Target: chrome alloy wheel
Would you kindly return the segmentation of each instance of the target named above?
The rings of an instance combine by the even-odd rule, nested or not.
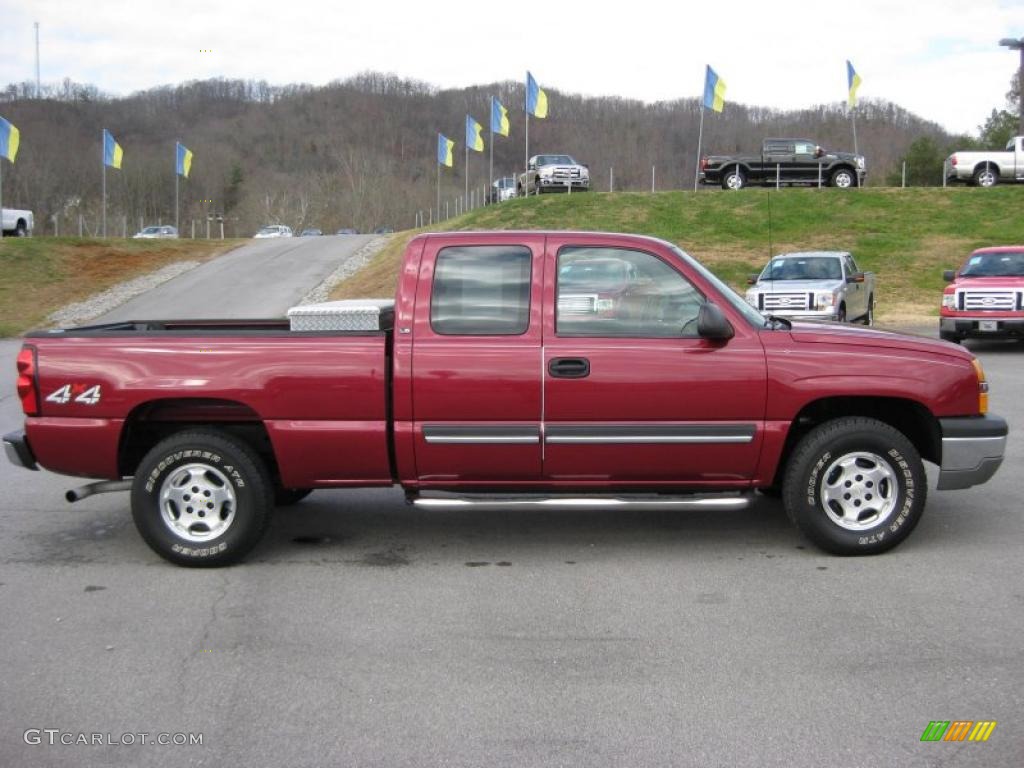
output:
[[[737,172],[731,172],[726,175],[726,186],[731,190],[741,190],[744,184],[743,177]]]
[[[994,186],[997,180],[996,173],[992,170],[987,168],[977,174],[976,178],[978,186],[985,187],[989,187]]]
[[[869,452],[854,452],[842,456],[831,463],[824,473],[820,493],[820,500],[828,517],[838,526],[851,531],[862,531],[876,527],[887,520],[896,508],[898,493],[898,486],[895,471],[883,457]]]
[[[235,492],[226,475],[216,468],[206,464],[194,463],[180,466],[169,474],[161,486],[159,497],[161,517],[168,529],[178,537],[189,542],[202,542],[217,538],[227,531],[234,519],[237,506]]]
[[[838,172],[834,178],[834,183],[836,187],[843,189],[850,188],[853,184],[853,175],[848,171],[843,170]]]

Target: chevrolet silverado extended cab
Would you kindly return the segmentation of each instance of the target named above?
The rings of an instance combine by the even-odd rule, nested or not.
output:
[[[945,164],[947,181],[968,183],[981,187],[991,187],[1001,182],[1024,182],[1024,136],[1018,136],[1009,140],[1004,151],[957,151],[950,155]]]
[[[749,304],[764,314],[772,314],[792,319],[846,321],[858,320],[869,326],[873,324],[875,297],[875,275],[871,272],[861,272],[850,253],[822,251],[781,254],[772,259],[760,274],[750,277],[746,298]]]
[[[922,460],[939,465],[938,490],[964,488],[988,481],[1003,460],[1007,422],[987,413],[988,386],[982,368],[970,352],[950,343],[843,325],[801,324],[761,315],[702,265],[672,244],[648,237],[584,232],[463,232],[419,235],[407,245],[394,302],[381,302],[371,328],[330,331],[332,310],[344,321],[346,306],[307,309],[316,324],[292,327],[287,320],[130,322],[28,334],[19,356],[17,388],[25,415],[24,429],[4,437],[9,458],[20,466],[103,480],[69,492],[69,501],[98,491],[131,490],[131,512],[139,532],[158,555],[182,565],[222,565],[241,559],[260,539],[275,503],[293,501],[312,489],[402,485],[410,502],[422,506],[641,505],[733,509],[746,504],[753,489],[780,492],[791,519],[812,541],[832,553],[882,553],[905,539],[922,515],[928,484]]]
[[[760,155],[718,156],[713,155],[702,158],[699,175],[702,184],[721,184],[723,189],[737,190],[752,184],[767,185],[821,184],[845,189],[863,185],[866,174],[865,158],[861,155],[845,152],[827,151],[809,139],[765,139]]]
[[[1024,246],[1002,246],[979,249],[973,252],[958,271],[948,270],[942,276],[950,284],[945,288],[940,311],[940,336],[945,340],[958,343],[965,338],[1011,338],[1024,339]]]

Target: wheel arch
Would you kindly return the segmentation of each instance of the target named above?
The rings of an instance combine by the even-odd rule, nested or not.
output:
[[[257,412],[243,402],[214,398],[166,398],[147,401],[134,407],[123,423],[118,448],[118,470],[121,476],[132,476],[147,452],[163,439],[179,432],[205,428],[215,428],[245,442],[266,464],[268,472],[276,478],[279,474],[276,458],[266,426]]]
[[[972,170],[972,178],[979,172],[986,169],[994,171],[998,178],[1001,174],[1001,170],[998,164],[990,160],[985,160],[977,163]]]
[[[829,185],[832,185],[832,180],[836,173],[845,170],[850,172],[852,176],[852,182],[851,186],[855,187],[859,186],[859,180],[856,168],[851,164],[847,162],[840,162],[833,166],[829,170]]]
[[[775,476],[775,483],[780,483],[790,457],[800,440],[817,425],[833,419],[850,416],[873,418],[889,425],[904,434],[917,450],[923,459],[936,464],[941,463],[941,430],[937,419],[926,406],[917,401],[907,398],[845,395],[822,398],[809,402],[803,406],[790,423]]]

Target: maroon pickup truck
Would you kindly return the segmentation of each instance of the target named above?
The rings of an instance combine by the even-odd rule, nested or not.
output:
[[[922,460],[939,465],[937,489],[965,488],[988,481],[1003,460],[1007,422],[987,414],[987,382],[973,355],[951,343],[844,325],[802,324],[760,315],[698,262],[670,243],[647,237],[579,232],[429,233],[412,239],[405,254],[393,310],[383,301],[364,330],[329,330],[349,322],[351,306],[324,306],[313,312],[321,331],[285,320],[132,322],[28,334],[18,360],[18,391],[26,416],[24,429],[4,437],[9,458],[24,467],[104,480],[69,492],[69,500],[108,490],[130,490],[132,514],[142,536],[159,555],[177,564],[208,566],[237,562],[259,541],[275,505],[294,502],[312,489],[402,485],[410,502],[422,506],[628,505],[730,509],[746,505],[753,489],[779,493],[793,522],[817,545],[837,554],[873,554],[896,546],[922,516],[928,484]]]

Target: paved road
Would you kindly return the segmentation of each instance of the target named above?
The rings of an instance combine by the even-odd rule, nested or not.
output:
[[[149,319],[264,318],[281,316],[374,236],[323,236],[317,237],[255,240],[219,258],[212,260],[133,299],[91,323]]]
[[[1012,431],[1006,466],[987,487],[933,495],[920,526],[900,549],[878,558],[828,557],[804,545],[775,500],[761,499],[748,510],[730,513],[607,512],[451,513],[412,511],[397,492],[320,492],[278,517],[248,564],[216,572],[175,569],[152,556],[131,527],[125,495],[102,495],[68,507],[60,495],[74,480],[0,466],[0,765],[71,766],[532,766],[1006,766],[1024,763],[1024,504],[1024,401],[1019,397],[1024,349],[977,345],[993,386],[992,408],[1010,419]],[[203,746],[50,746],[24,743],[28,728],[104,734],[202,732]],[[999,723],[988,744],[920,743],[929,720],[994,719]],[[6,393],[0,403],[0,426],[19,423],[17,399]],[[11,371],[16,344],[0,342],[0,371]]]

